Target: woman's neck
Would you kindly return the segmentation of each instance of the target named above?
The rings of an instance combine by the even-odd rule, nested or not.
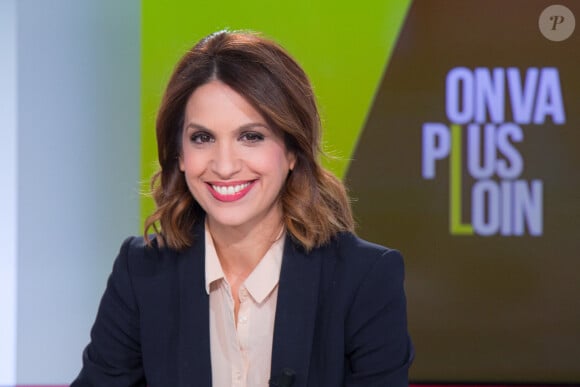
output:
[[[283,228],[283,223],[281,217],[267,222],[261,222],[253,226],[239,227],[225,227],[214,224],[209,220],[207,224],[214,243],[215,248],[223,270],[229,281],[234,279],[234,282],[243,282],[258,264],[263,257],[277,239],[281,236]]]

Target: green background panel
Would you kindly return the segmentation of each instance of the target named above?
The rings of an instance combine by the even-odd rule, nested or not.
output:
[[[153,0],[143,0],[142,5],[142,171],[143,189],[147,192],[149,178],[157,167],[154,131],[155,116],[165,86],[176,62],[199,39],[212,32],[222,29],[245,29],[258,31],[282,44],[301,64],[309,75],[318,98],[324,129],[324,149],[330,157],[322,161],[338,176],[343,177],[394,45],[411,0],[367,1],[363,5],[355,2],[315,1],[304,0],[289,2],[256,1],[244,2],[229,0],[215,1],[181,1],[161,2]],[[153,210],[152,200],[143,198],[141,208],[142,219]]]

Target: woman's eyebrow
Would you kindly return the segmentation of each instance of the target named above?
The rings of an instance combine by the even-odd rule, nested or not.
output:
[[[271,130],[269,126],[264,123],[254,122],[250,123],[248,123],[243,125],[239,127],[238,128],[239,131],[243,131],[252,129],[256,127],[260,127],[264,128],[268,130]]]
[[[212,133],[212,130],[202,125],[195,123],[190,123],[184,128],[186,129],[190,128],[198,130],[203,131],[210,133]]]
[[[256,122],[249,122],[251,123],[244,124],[240,126],[236,129],[236,132],[241,132],[253,129],[259,127],[263,128],[270,131],[270,127],[264,123]],[[212,130],[200,124],[192,122],[187,124],[185,128],[186,130],[191,128],[192,129],[206,132],[210,134],[214,134]]]

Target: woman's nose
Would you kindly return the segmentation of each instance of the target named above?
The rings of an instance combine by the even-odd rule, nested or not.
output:
[[[223,143],[215,147],[215,151],[212,159],[211,166],[212,171],[221,179],[229,179],[231,178],[240,171],[242,162],[239,156],[235,150],[235,146],[229,144]]]

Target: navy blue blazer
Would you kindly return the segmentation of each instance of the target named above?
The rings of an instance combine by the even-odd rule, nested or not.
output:
[[[403,261],[399,252],[364,241],[349,233],[341,233],[328,244],[307,253],[287,235],[279,283],[271,365],[273,385],[285,367],[295,373],[294,387],[375,386],[408,386],[408,369],[414,354],[407,330],[406,305],[403,283],[404,276]],[[115,262],[91,332],[91,341],[83,353],[83,368],[71,387],[91,386],[108,387],[148,386],[153,387],[211,387],[210,341],[209,334],[209,297],[205,290],[204,249],[203,223],[195,227],[195,241],[191,247],[182,251],[146,246],[142,238],[133,237],[125,241]]]

